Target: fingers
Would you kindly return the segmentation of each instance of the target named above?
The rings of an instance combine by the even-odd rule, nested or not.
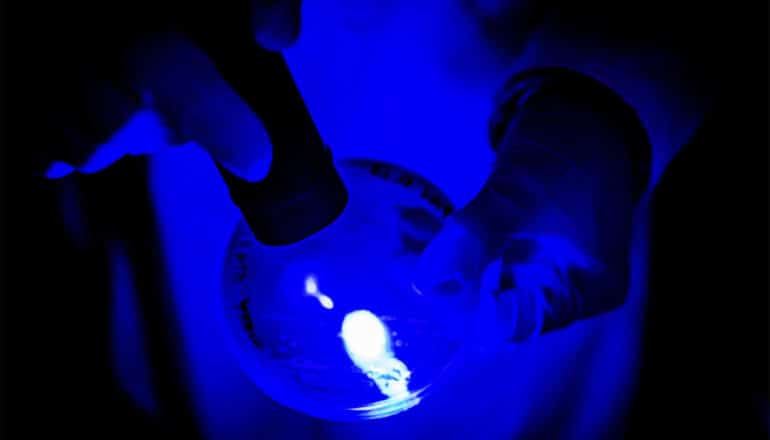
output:
[[[187,40],[178,35],[167,35],[163,39],[154,41],[139,48],[132,56],[131,61],[138,85],[149,98],[153,107],[163,114],[169,125],[173,127],[182,139],[194,141],[200,145],[216,160],[242,179],[249,181],[259,181],[267,175],[272,155],[271,147],[266,131],[256,115],[220,75],[211,61],[198,49]]]
[[[82,159],[64,158],[51,162],[47,167],[44,174],[46,178],[53,179],[64,177],[74,172],[86,174],[96,173],[108,167],[127,155],[150,154],[172,146],[171,139],[168,129],[163,123],[160,116],[154,110],[144,109],[136,112],[104,142],[97,145],[90,150],[87,143],[81,142],[73,144],[91,152],[82,156]]]
[[[490,266],[493,268],[492,281],[486,285],[481,295],[489,295],[494,298],[494,307],[488,318],[493,324],[496,337],[515,342],[523,341],[536,335],[565,327],[580,319],[585,319],[615,309],[623,304],[628,289],[626,276],[622,262],[610,266],[602,264],[583,253],[566,241],[558,238],[540,236],[516,239],[514,247],[507,246],[504,255]]]
[[[74,172],[91,173],[102,170],[126,155],[152,153],[180,140],[193,140],[205,148],[218,162],[246,181],[260,181],[267,173],[271,159],[271,149],[265,130],[257,117],[220,76],[213,64],[194,46],[178,36],[138,46],[130,52],[125,64],[130,72],[120,75],[132,82],[126,87],[117,87],[110,75],[62,74],[67,68],[66,57],[51,57],[59,70],[55,76],[62,80],[49,87],[55,93],[41,92],[39,102],[47,101],[50,131],[44,150],[32,153],[39,172],[49,178],[61,178]],[[261,44],[270,49],[282,49],[292,44],[299,34],[301,0],[252,0],[254,35]],[[69,63],[83,70],[84,62]],[[43,75],[42,84],[51,80]]]
[[[517,342],[522,342],[542,332],[544,319],[542,299],[538,292],[528,289],[500,291],[495,297],[495,313],[494,320],[498,327],[497,337],[502,341]]]
[[[495,260],[486,267],[479,289],[483,306],[480,311],[478,321],[479,333],[487,343],[503,343],[523,341],[536,334],[540,333],[543,327],[545,318],[542,297],[532,283],[533,278],[542,278],[539,274],[541,265],[530,263],[533,252],[533,242],[528,239],[509,239],[502,256]]]
[[[266,49],[277,51],[285,49],[293,44],[299,35],[301,23],[300,14],[302,0],[252,0],[252,25],[253,33],[257,42]]]
[[[519,249],[511,239],[508,234],[517,217],[516,213],[498,200],[490,197],[490,191],[483,191],[481,194],[447,220],[438,234],[428,245],[421,257],[419,270],[420,278],[418,288],[441,295],[451,294],[456,290],[461,290],[479,282],[488,265],[501,256],[506,245],[511,248],[507,251],[512,256],[515,249]],[[500,227],[499,223],[506,223],[506,227]]]
[[[480,297],[484,303],[488,297],[491,306],[481,311],[485,315],[480,319],[481,331],[487,341],[518,342],[526,340],[535,335],[563,327],[578,319],[589,317],[597,312],[593,303],[603,303],[603,298],[613,298],[619,296],[597,283],[609,277],[602,273],[602,266],[565,240],[559,238],[527,235],[499,237],[500,246],[491,248],[463,222],[453,218],[427,247],[418,264],[418,276],[415,284],[421,293],[431,296],[433,300],[443,302]],[[585,280],[594,280],[587,284]]]
[[[487,259],[486,250],[480,239],[461,223],[453,219],[449,219],[438,234],[428,245],[419,260],[415,284],[418,289],[428,295],[449,296],[455,296],[473,291],[479,281]]]
[[[34,29],[22,36],[26,46],[15,62],[25,79],[13,88],[25,98],[13,109],[26,114],[38,129],[29,133],[30,144],[23,153],[31,156],[26,171],[34,175],[58,178],[74,173],[89,173],[101,170],[128,154],[138,153],[145,147],[156,147],[158,143],[166,143],[165,134],[157,114],[148,113],[140,95],[121,79],[122,71],[121,57],[125,48],[139,34],[150,28],[150,22],[161,21],[163,6],[153,4],[152,14],[142,6],[150,6],[141,0],[130,8],[91,2],[68,2],[20,9],[21,21],[35,23]]]
[[[508,260],[502,257],[499,267],[499,283],[490,290],[495,303],[493,320],[498,328],[497,336],[500,340],[514,342],[524,341],[537,334],[541,333],[544,327],[547,306],[544,301],[544,286],[554,285],[555,281],[551,275],[548,266],[536,263]]]
[[[103,71],[92,69],[85,63],[68,72],[58,74],[63,80],[51,85],[45,111],[47,119],[44,144],[38,171],[47,178],[53,179],[63,177],[75,172],[92,173],[102,170],[126,155],[157,151],[169,144],[168,132],[157,113],[143,107],[139,97],[117,83],[104,79]],[[67,69],[67,65],[61,65],[61,70]]]

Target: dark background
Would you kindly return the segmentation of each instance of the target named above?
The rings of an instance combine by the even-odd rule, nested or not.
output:
[[[175,373],[173,331],[164,325],[163,305],[157,300],[164,284],[151,245],[156,236],[142,157],[124,161],[102,174],[77,179],[75,191],[82,193],[87,222],[85,247],[71,239],[58,207],[64,186],[35,178],[29,173],[32,154],[46,138],[34,109],[45,109],[46,102],[30,105],[30,96],[41,97],[39,91],[57,89],[40,81],[64,82],[67,76],[37,53],[30,39],[53,38],[56,30],[78,32],[76,10],[62,7],[41,26],[35,17],[46,12],[47,5],[27,2],[24,6],[4,3],[2,121],[2,326],[2,438],[36,438],[38,434],[87,438],[195,438],[195,423]],[[726,2],[703,6],[646,2],[643,10],[634,2],[610,9],[595,6],[597,22],[613,25],[623,38],[641,38],[650,26],[659,28],[655,38],[677,44],[696,72],[701,67],[724,85],[722,103],[667,171],[654,197],[651,291],[640,382],[626,437],[634,439],[666,437],[768,438],[767,243],[767,5],[757,10],[741,10]],[[100,295],[106,285],[104,248],[97,243],[106,237],[123,237],[138,265],[144,307],[162,419],[152,420],[142,414],[119,392],[108,368],[108,299]],[[50,103],[63,99],[57,92],[50,92]],[[111,48],[93,46],[91,50],[108,52]],[[634,16],[633,27],[625,19]]]

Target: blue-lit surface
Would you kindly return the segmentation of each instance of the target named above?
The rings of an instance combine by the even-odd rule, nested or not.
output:
[[[426,201],[417,185],[407,187],[372,174],[368,166],[341,162],[340,169],[351,197],[341,217],[321,233],[297,244],[280,247],[263,246],[254,240],[245,223],[241,223],[232,238],[224,269],[223,295],[233,350],[243,369],[261,390],[281,404],[307,414],[333,420],[375,419],[391,416],[416,406],[424,399],[427,391],[454,361],[467,325],[448,305],[418,293],[413,287],[414,270],[422,249],[438,231],[445,214]],[[468,291],[462,302],[467,317],[475,313],[476,293]]]
[[[151,385],[152,369],[148,359],[145,355],[147,348],[144,342],[146,336],[141,325],[136,325],[144,319],[138,303],[137,291],[133,278],[133,265],[127,257],[121,243],[113,242],[108,246],[111,262],[111,274],[113,285],[111,304],[112,310],[111,335],[116,340],[112,347],[111,355],[114,366],[115,375],[127,393],[131,396],[137,405],[150,413],[156,413],[158,406],[156,397]]]
[[[171,282],[171,299],[181,331],[184,370],[179,373],[187,380],[204,436],[217,439],[286,438],[383,438],[506,439],[529,436],[553,439],[579,439],[599,437],[621,420],[635,379],[645,286],[646,231],[643,214],[637,225],[633,253],[632,291],[628,302],[620,310],[525,344],[473,351],[447,376],[443,387],[431,389],[431,396],[412,409],[396,416],[364,423],[324,423],[283,408],[261,393],[233,358],[225,341],[228,333],[215,316],[221,308],[221,270],[229,240],[239,218],[209,157],[198,147],[188,147],[154,156],[151,182],[163,241],[159,244]],[[477,78],[469,85],[455,75],[444,75],[431,60],[426,39],[436,41],[451,28],[460,38],[463,28],[446,26],[448,18],[439,20],[442,2],[425,2],[423,7],[434,6],[432,15],[377,10],[390,2],[357,2],[306,0],[304,9],[302,37],[286,56],[322,134],[338,157],[357,156],[384,159],[413,168],[439,185],[461,206],[483,183],[492,156],[485,143],[489,93]],[[577,50],[591,44],[564,38],[547,49],[535,44],[529,63],[570,65],[599,77],[620,91],[639,110],[655,147],[654,180],[658,178],[674,151],[688,136],[699,117],[698,105],[660,91],[687,89],[687,85],[665,78],[674,64],[663,58],[652,64],[603,52],[580,59]],[[478,70],[481,55],[466,58],[466,71]],[[339,306],[319,275],[319,290]],[[318,296],[306,296],[306,300],[323,307]],[[357,242],[343,241],[340,246],[358,246]],[[216,106],[218,114],[227,115],[227,109]],[[125,339],[118,333],[116,345]]]

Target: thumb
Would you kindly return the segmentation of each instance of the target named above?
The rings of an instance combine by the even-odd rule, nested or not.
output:
[[[269,50],[278,51],[285,49],[293,44],[300,32],[300,20],[301,0],[252,0],[252,27],[255,39],[263,47]]]
[[[476,228],[471,227],[467,220],[468,211],[461,210],[445,222],[441,230],[429,243],[418,259],[413,286],[417,293],[425,296],[436,316],[436,322],[442,332],[463,337],[472,335],[465,333],[479,315],[477,310],[483,298],[481,294],[482,278],[486,268],[493,259],[494,254]]]
[[[216,160],[242,179],[254,182],[266,177],[272,158],[272,148],[266,130],[257,116],[221,76],[213,63],[205,54],[184,37],[174,34],[169,34],[138,47],[130,61],[136,74],[137,87],[150,97],[152,106],[160,112],[182,140],[195,142],[201,146]]]
[[[418,264],[415,284],[418,289],[426,295],[453,296],[477,292],[482,275],[486,267],[495,257],[494,252],[488,244],[488,240],[478,233],[479,229],[470,227],[466,212],[461,212],[447,220],[442,229],[428,245],[420,257]]]

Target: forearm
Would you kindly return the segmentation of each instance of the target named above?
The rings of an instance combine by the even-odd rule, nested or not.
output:
[[[543,329],[547,330],[615,308],[624,302],[627,290],[629,250],[634,203],[646,186],[644,148],[649,149],[644,131],[630,108],[616,95],[596,82],[577,74],[560,71],[544,83],[537,84],[513,102],[508,102],[508,115],[502,118],[503,131],[498,124],[492,127],[497,154],[496,163],[486,186],[467,208],[473,218],[493,253],[503,256],[503,269],[507,274],[505,283],[501,283],[501,295],[508,291],[536,290]]]

